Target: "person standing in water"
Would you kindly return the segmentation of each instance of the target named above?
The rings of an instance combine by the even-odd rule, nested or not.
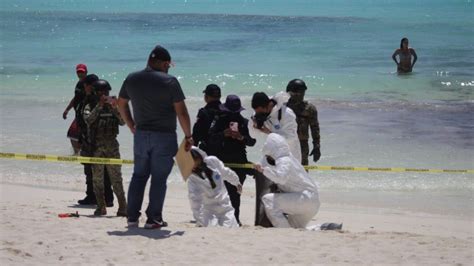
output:
[[[395,62],[397,65],[397,72],[400,73],[408,73],[412,72],[412,70],[417,60],[417,55],[414,49],[409,47],[409,42],[407,38],[402,38],[400,44],[400,48],[395,50],[395,51],[392,56],[392,58]],[[399,58],[399,62],[396,58],[397,54]],[[413,62],[412,59],[412,55],[413,57]]]
[[[76,67],[76,74],[79,80],[76,85],[74,93],[74,96],[71,100],[66,108],[63,113],[63,119],[67,119],[68,112],[73,108],[76,113],[74,117],[77,117],[78,106],[79,106],[85,97],[84,86],[84,80],[87,75],[87,66],[84,64],[78,64]],[[81,147],[79,140],[81,133],[76,118],[75,118],[68,129],[67,136],[70,140],[74,151],[74,155],[78,155]]]

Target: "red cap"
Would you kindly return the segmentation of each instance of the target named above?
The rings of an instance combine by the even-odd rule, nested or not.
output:
[[[87,73],[87,66],[84,64],[78,64],[76,67],[76,72],[83,72]]]

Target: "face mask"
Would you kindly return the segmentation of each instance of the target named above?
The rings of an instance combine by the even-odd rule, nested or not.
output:
[[[266,157],[267,163],[273,166],[275,166],[275,160],[271,157],[267,155]]]
[[[260,129],[263,127],[264,123],[267,119],[270,114],[271,113],[256,113],[254,116],[254,117],[256,124],[257,128]]]
[[[297,102],[302,102],[304,99],[304,94],[305,96],[304,92],[290,92],[291,97],[290,100],[290,101]]]
[[[193,172],[197,174],[200,178],[204,180],[207,178],[210,183],[212,189],[214,189],[216,188],[216,184],[213,179],[212,177],[213,173],[211,169],[210,170],[204,162],[202,162],[199,166],[193,169]]]

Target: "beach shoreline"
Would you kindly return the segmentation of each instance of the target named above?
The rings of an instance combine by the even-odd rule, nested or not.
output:
[[[83,208],[75,205],[75,199],[82,197],[83,192],[7,184],[1,183],[0,207],[3,213],[2,218],[0,261],[3,265],[36,264],[89,264],[125,264],[136,263],[187,264],[191,262],[199,264],[282,264],[288,263],[309,264],[372,264],[376,263],[417,264],[471,264],[473,259],[473,218],[450,214],[441,214],[405,211],[401,209],[352,205],[342,202],[323,202],[332,197],[322,196],[322,205],[320,211],[310,224],[329,222],[344,222],[344,230],[340,232],[317,232],[293,229],[267,229],[253,226],[254,204],[254,193],[251,186],[244,186],[241,211],[241,217],[244,227],[237,229],[211,228],[197,228],[190,221],[192,217],[187,197],[186,184],[169,183],[164,213],[170,226],[161,230],[125,229],[126,220],[114,216],[117,207],[108,208],[108,216],[98,218],[92,216],[94,208]],[[58,218],[58,214],[79,211],[80,218]],[[146,218],[142,215],[140,222],[142,227]]]

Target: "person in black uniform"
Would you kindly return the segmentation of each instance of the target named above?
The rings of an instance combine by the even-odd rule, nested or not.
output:
[[[193,127],[192,134],[195,145],[204,151],[209,155],[216,155],[217,152],[215,148],[210,145],[208,141],[209,135],[209,129],[211,128],[213,121],[217,121],[222,112],[219,107],[221,104],[220,97],[221,99],[221,90],[219,86],[215,84],[208,84],[203,92],[204,94],[204,100],[207,104],[202,108],[200,108],[197,117],[196,121]]]
[[[244,118],[240,113],[244,109],[241,105],[240,98],[236,95],[228,95],[224,104],[220,104],[220,109],[223,113],[215,122],[215,124],[210,128],[209,144],[218,151],[216,155],[219,159],[225,163],[247,164],[246,146],[254,146],[257,140],[250,136],[248,126],[248,119]],[[231,203],[235,210],[235,216],[240,226],[241,224],[239,217],[240,211],[240,195],[235,187],[229,183],[225,182],[226,187],[230,197]],[[239,177],[240,182],[243,186],[247,174],[253,175],[253,170],[238,168],[231,168]]]

